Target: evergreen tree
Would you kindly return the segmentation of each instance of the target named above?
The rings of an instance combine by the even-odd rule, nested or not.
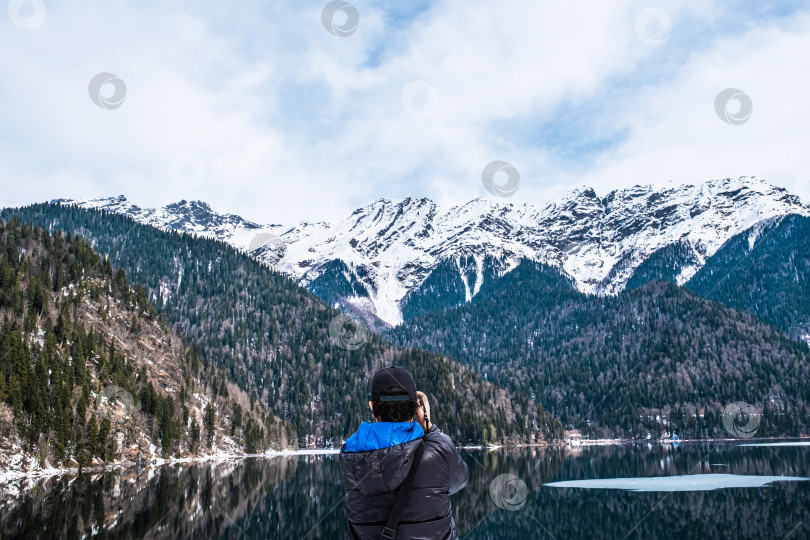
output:
[[[196,453],[199,445],[200,439],[200,428],[197,422],[196,418],[192,418],[191,423],[189,429],[189,440],[190,448],[192,453]]]
[[[211,448],[214,440],[215,434],[215,411],[213,407],[211,401],[205,406],[204,419],[204,423],[206,435],[206,447]]]

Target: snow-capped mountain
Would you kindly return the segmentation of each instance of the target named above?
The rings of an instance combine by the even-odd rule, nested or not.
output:
[[[54,199],[52,203],[70,204],[83,208],[93,208],[126,215],[141,223],[160,228],[182,231],[219,239],[240,246],[243,239],[249,241],[258,234],[281,229],[282,225],[261,225],[245,220],[239,216],[231,214],[218,214],[206,202],[182,200],[161,208],[142,208],[128,201],[123,194],[115,197],[100,198],[81,201],[69,199]]]
[[[576,189],[559,200],[542,207],[477,198],[463,205],[443,210],[428,198],[380,199],[359,209],[338,223],[302,223],[292,226],[255,224],[232,214],[219,215],[205,203],[183,201],[158,209],[142,209],[128,202],[123,196],[82,201],[62,200],[58,202],[126,214],[143,223],[212,237],[225,241],[286,273],[307,287],[328,272],[342,273],[338,277],[356,291],[341,299],[344,303],[394,326],[402,321],[402,303],[407,294],[416,290],[439,264],[454,263],[465,288],[467,301],[479,291],[485,277],[484,261],[496,261],[495,276],[512,270],[524,258],[554,266],[572,278],[582,293],[613,294],[622,290],[637,266],[658,250],[680,241],[693,251],[692,263],[683,268],[677,281],[686,282],[729,238],[774,217],[791,214],[810,215],[810,210],[795,196],[756,177],[734,179],[711,180],[699,185],[638,186],[614,191],[601,198],[591,188]]]

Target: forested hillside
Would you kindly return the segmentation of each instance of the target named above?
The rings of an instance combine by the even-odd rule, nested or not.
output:
[[[791,215],[758,225],[731,238],[683,285],[704,297],[752,314],[798,339],[810,340],[810,218],[798,215]],[[675,282],[682,269],[695,263],[694,254],[691,248],[683,243],[677,243],[660,250],[639,266],[627,284],[627,288],[634,288],[656,280]]]
[[[778,435],[806,433],[810,423],[810,348],[751,316],[702,298],[674,285],[658,282],[611,297],[588,296],[571,290],[565,278],[553,269],[525,262],[497,286],[483,291],[468,305],[411,320],[386,334],[401,346],[418,346],[440,352],[475,368],[489,380],[529,395],[567,424],[591,433],[633,436],[673,429],[682,436],[723,436],[721,413],[726,403],[743,401],[757,405],[765,414],[759,434]]]
[[[408,292],[402,300],[402,310],[403,320],[408,320],[425,314],[437,312],[464,304],[474,291],[478,279],[476,262],[473,257],[460,256],[457,260],[452,258],[445,259],[435,265],[431,272],[418,288]],[[489,286],[491,282],[498,281],[497,269],[503,267],[505,261],[496,259],[490,256],[484,256],[481,265],[481,280],[484,286]]]
[[[35,455],[40,464],[88,466],[97,463],[207,453],[215,449],[242,452],[287,447],[288,428],[231,383],[223,372],[201,361],[193,349],[188,349],[158,316],[142,286],[131,287],[123,270],[114,270],[108,259],[101,258],[84,239],[14,222],[0,223],[0,428],[0,463],[8,468],[25,464],[19,462]]]
[[[730,239],[685,286],[705,297],[713,299],[740,310],[748,312],[798,338],[808,339],[810,335],[810,218],[793,215],[780,219],[756,231],[747,231]],[[751,238],[757,238],[751,248]]]
[[[528,441],[561,436],[560,423],[522,394],[511,394],[485,381],[472,370],[437,354],[394,348],[374,333],[364,333],[360,325],[338,319],[341,314],[295,283],[222,242],[153,228],[119,215],[58,205],[43,204],[17,209],[5,209],[0,214],[5,220],[15,216],[24,222],[41,223],[48,229],[62,229],[86,236],[97,252],[109,256],[113,266],[122,268],[131,281],[144,285],[144,293],[180,336],[198,347],[200,356],[224,371],[253,398],[267,404],[277,416],[291,423],[300,445],[333,445],[347,437],[361,421],[371,419],[367,406],[369,375],[383,365],[394,363],[412,368],[419,386],[433,399],[433,412],[437,425],[460,442],[519,440]]]
[[[692,247],[686,241],[680,241],[655,252],[634,271],[632,277],[627,281],[626,289],[633,289],[654,281],[666,281],[677,284],[677,279],[686,267],[694,265],[698,262]]]

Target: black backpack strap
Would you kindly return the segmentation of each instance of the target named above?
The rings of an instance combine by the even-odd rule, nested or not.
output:
[[[401,485],[391,512],[386,524],[381,533],[381,538],[387,540],[392,540],[396,537],[398,525],[406,505],[416,473],[419,467],[424,451],[426,444],[425,438],[422,436],[420,444],[415,453],[408,475]]]

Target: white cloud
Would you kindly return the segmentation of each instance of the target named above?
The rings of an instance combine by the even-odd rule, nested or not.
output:
[[[810,86],[810,60],[795,53],[810,48],[810,17],[806,14],[785,25],[753,28],[741,35],[717,40],[712,48],[695,54],[667,80],[639,92],[633,101],[628,100],[611,113],[612,122],[631,126],[630,136],[617,148],[599,157],[598,164],[584,178],[584,182],[606,188],[619,183],[670,180],[677,182],[696,182],[704,179],[756,175],[805,195],[808,189],[795,182],[801,171],[810,167],[806,149],[810,146],[810,133],[805,128],[810,106],[802,96]],[[741,89],[753,100],[753,113],[745,124],[737,126],[724,123],[715,113],[714,102],[718,93],[729,87]]]
[[[805,156],[808,136],[800,121],[807,116],[808,59],[797,53],[810,46],[810,24],[806,15],[759,21],[739,15],[737,7],[721,2],[670,2],[656,5],[672,16],[672,37],[660,46],[647,45],[635,35],[635,16],[648,4],[631,0],[563,3],[440,1],[411,20],[395,22],[378,2],[356,2],[361,24],[351,37],[333,37],[320,24],[321,2],[269,4],[256,0],[234,7],[204,0],[173,4],[149,2],[128,5],[117,3],[50,4],[42,26],[23,31],[7,18],[0,27],[0,104],[0,139],[7,151],[0,154],[0,205],[15,205],[61,197],[90,197],[122,193],[140,205],[161,205],[184,198],[204,199],[219,209],[266,222],[340,219],[361,205],[380,197],[427,196],[447,205],[486,195],[479,179],[483,166],[498,158],[518,167],[523,182],[513,200],[539,203],[585,181],[602,192],[624,185],[671,179],[695,182],[712,177],[755,174],[810,195],[806,181],[796,181],[810,165]],[[742,127],[723,124],[713,112],[714,96],[725,87],[738,87],[753,97],[754,113]],[[100,71],[112,72],[127,82],[126,102],[116,110],[103,110],[90,101],[87,88],[90,78]],[[177,154],[198,155],[208,172],[196,190],[172,181],[168,166]],[[429,116],[412,115],[402,100],[402,89],[415,80],[428,82],[438,98]]]

